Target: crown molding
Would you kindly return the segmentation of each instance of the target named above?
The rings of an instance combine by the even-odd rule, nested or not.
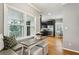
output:
[[[28,3],[28,5],[36,10],[36,11],[40,12],[42,11],[33,5],[34,4]]]

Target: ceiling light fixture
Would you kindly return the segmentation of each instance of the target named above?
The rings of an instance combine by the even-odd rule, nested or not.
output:
[[[53,14],[49,13],[48,13],[49,16]]]

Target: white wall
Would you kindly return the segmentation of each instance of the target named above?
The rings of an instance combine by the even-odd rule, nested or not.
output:
[[[64,11],[63,9],[64,17],[63,15],[64,27],[65,27],[64,30],[64,47],[70,49],[74,50],[78,50],[79,52],[79,4],[67,4],[65,5],[64,6]]]
[[[3,33],[3,5],[4,4],[0,3],[0,33]]]
[[[36,32],[39,32],[40,30],[40,13],[36,10],[30,6],[26,3],[7,3],[7,5],[12,6],[19,9],[23,11],[27,14],[33,15],[36,16]]]
[[[43,21],[46,21],[50,19],[58,19],[62,18],[62,14],[56,14],[58,15],[52,14],[54,15],[43,15],[42,18]]]

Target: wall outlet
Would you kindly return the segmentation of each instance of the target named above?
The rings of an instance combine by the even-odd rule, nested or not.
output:
[[[73,44],[69,43],[68,45],[71,46]]]

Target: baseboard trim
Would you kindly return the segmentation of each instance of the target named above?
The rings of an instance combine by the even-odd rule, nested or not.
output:
[[[63,48],[63,50],[67,53],[69,53],[69,55],[79,55],[79,51],[74,50],[66,48]]]

